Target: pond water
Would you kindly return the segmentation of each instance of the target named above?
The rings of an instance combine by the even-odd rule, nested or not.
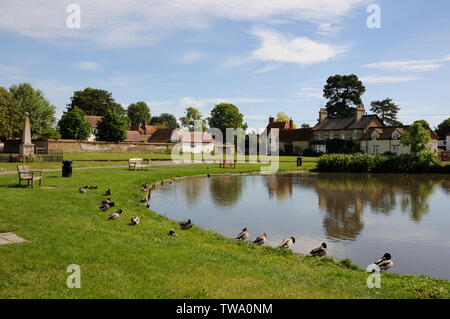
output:
[[[450,179],[448,175],[388,175],[330,174],[291,174],[287,175],[247,176],[221,176],[206,178],[195,178],[165,185],[152,193],[152,210],[175,220],[192,219],[195,225],[218,232],[226,236],[233,237],[245,227],[249,229],[251,241],[266,231],[269,245],[278,246],[283,238],[293,236],[297,239],[292,251],[306,253],[326,241],[330,256],[336,259],[349,258],[363,268],[387,252],[392,254],[395,265],[391,272],[425,275],[450,279]]]

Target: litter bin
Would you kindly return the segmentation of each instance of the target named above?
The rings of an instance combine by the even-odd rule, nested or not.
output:
[[[302,159],[303,158],[299,157],[297,159],[297,164],[298,168],[300,166],[302,166]]]
[[[72,161],[66,160],[61,163],[63,163],[62,172],[62,177],[72,177]]]

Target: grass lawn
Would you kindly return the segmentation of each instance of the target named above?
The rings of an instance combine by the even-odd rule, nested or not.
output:
[[[0,232],[14,232],[30,242],[0,246],[0,298],[385,298],[450,297],[450,281],[387,273],[382,274],[382,289],[367,289],[366,284],[367,274],[348,261],[340,263],[328,258],[301,257],[285,251],[267,247],[260,248],[248,243],[237,243],[214,232],[195,227],[188,231],[181,231],[177,223],[145,208],[139,201],[144,195],[139,190],[141,183],[150,183],[163,179],[197,174],[230,172],[234,173],[258,170],[259,165],[239,164],[236,169],[220,169],[214,164],[151,167],[150,172],[136,172],[121,168],[83,170],[75,171],[72,178],[61,178],[59,172],[44,172],[44,186],[53,186],[54,189],[17,187],[17,175],[0,175]],[[123,209],[122,217],[113,221],[104,221],[106,214],[98,211],[99,201],[105,198],[102,194],[107,188],[111,188],[116,207]],[[68,289],[66,267],[74,263],[81,267],[81,289]],[[81,195],[78,191],[79,186],[97,184],[100,188]],[[127,225],[134,214],[142,218],[138,226]],[[292,163],[283,163],[281,170],[294,170],[298,168]],[[166,234],[171,227],[177,230],[178,237],[170,237]],[[193,213],[186,210],[186,219]]]

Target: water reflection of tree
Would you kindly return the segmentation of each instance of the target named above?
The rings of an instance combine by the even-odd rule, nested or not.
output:
[[[288,197],[292,195],[294,179],[296,177],[290,176],[285,176],[274,175],[265,177],[266,188],[267,186],[268,193],[270,200],[275,195],[278,200],[281,201]]]
[[[210,190],[212,198],[214,202],[217,206],[226,207],[230,207],[234,205],[238,201],[241,196],[242,192],[242,188],[243,178],[239,177],[219,177],[215,178],[210,178]]]
[[[185,197],[188,205],[195,205],[197,202],[205,185],[204,184],[204,180],[200,178],[193,178],[193,179],[180,183],[178,187]]]

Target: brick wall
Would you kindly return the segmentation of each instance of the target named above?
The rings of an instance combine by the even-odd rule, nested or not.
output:
[[[450,152],[439,152],[438,154],[441,161],[448,162],[450,162]]]

